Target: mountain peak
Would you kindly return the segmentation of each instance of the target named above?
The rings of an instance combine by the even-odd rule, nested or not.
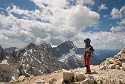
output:
[[[25,48],[27,49],[31,49],[35,47],[36,45],[33,43],[29,43]]]
[[[69,53],[71,49],[75,49],[74,50],[77,48],[73,43],[72,41],[66,41],[64,42],[56,47],[55,46],[52,50],[53,55],[57,57],[61,57],[64,53],[65,54]]]
[[[71,49],[76,47],[72,41],[66,41],[64,42],[58,46],[56,47],[60,48],[58,47],[63,47],[70,48]]]
[[[74,46],[74,43],[71,41],[66,41],[61,44],[64,44],[70,45]]]

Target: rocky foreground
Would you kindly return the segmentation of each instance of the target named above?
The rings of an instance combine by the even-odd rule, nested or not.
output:
[[[125,73],[124,75],[125,71],[124,70],[110,69],[104,70],[100,70],[99,66],[91,66],[92,70],[92,74],[85,74],[85,68],[78,68],[74,70],[68,70],[70,71],[63,70],[57,71],[53,73],[46,75],[42,76],[38,76],[34,77],[32,76],[28,78],[26,78],[23,76],[22,76],[17,80],[15,82],[11,82],[11,84],[125,84]]]
[[[58,71],[56,71],[50,74],[41,76],[31,76],[27,78],[24,76],[20,76],[18,80],[9,82],[12,84],[125,84],[125,48],[123,48],[118,54],[113,57],[115,58],[107,58],[101,65],[93,66],[91,65],[92,74],[85,74],[85,68],[78,68],[73,70],[73,69],[68,71],[63,69]]]

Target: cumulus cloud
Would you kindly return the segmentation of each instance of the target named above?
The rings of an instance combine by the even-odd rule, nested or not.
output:
[[[123,17],[121,12],[116,8],[113,8],[111,13],[112,17],[112,19],[121,18]]]
[[[105,4],[101,4],[102,5],[98,7],[99,9],[100,10],[104,10],[109,8],[105,6],[107,5]]]
[[[116,27],[113,26],[110,30],[114,33],[119,32],[125,32],[125,19],[122,19],[118,24],[118,26],[114,26]]]
[[[121,32],[125,32],[125,27],[123,26],[118,26],[114,27],[114,25],[110,30],[114,33]]]
[[[47,43],[51,43],[57,45],[66,40],[70,40],[76,41],[73,39],[77,39],[74,37],[78,34],[76,33],[82,32],[82,31],[85,27],[94,25],[98,24],[100,18],[99,14],[91,10],[91,9],[84,5],[82,4],[93,4],[95,3],[91,0],[86,0],[83,2],[79,1],[81,0],[75,2],[76,4],[76,5],[68,7],[67,7],[67,3],[70,3],[65,0],[52,0],[54,1],[46,0],[41,0],[43,1],[37,0],[33,0],[31,1],[35,3],[35,5],[39,7],[39,9],[31,10],[32,11],[26,10],[24,10],[15,5],[9,6],[7,7],[6,11],[8,12],[8,16],[2,15],[0,15],[0,23],[2,24],[2,28],[6,28],[6,27],[10,26],[10,29],[6,30],[6,29],[1,30],[0,32],[1,36],[0,38],[4,41],[8,42],[8,45],[13,45],[20,42],[20,44],[24,43],[24,44],[32,42],[38,44],[45,42]],[[14,13],[22,16],[20,19],[12,13]],[[22,45],[18,45],[18,47],[23,47]],[[11,39],[11,42],[7,40],[6,41],[7,37],[10,41]],[[66,6],[67,8],[65,9]],[[37,20],[38,19],[40,20]],[[6,39],[5,38],[6,36]]]
[[[29,11],[27,10],[23,10],[16,6],[17,5],[12,5],[13,8],[11,10],[10,6],[6,9],[8,12],[9,13],[13,13],[11,12],[21,15],[22,14],[23,15],[27,15],[28,16],[29,15]]]
[[[119,24],[119,25],[124,26],[125,26],[125,18],[123,19],[122,19],[120,23]]]
[[[123,18],[125,17],[125,6],[121,6],[123,7],[121,9],[113,8],[111,12],[112,19]]]
[[[74,13],[70,16],[71,24],[70,22],[71,26],[73,26],[77,28],[82,28],[83,29],[85,27],[90,26],[94,24],[98,24],[98,22],[100,18],[99,14],[95,13],[97,12],[92,11],[86,7],[84,6],[85,7],[81,6],[78,5],[77,7],[73,8],[72,9],[72,13]],[[72,18],[73,17],[75,18]]]
[[[111,33],[116,33],[125,32],[125,6],[122,6],[121,9],[113,8],[111,13],[112,17],[112,19],[119,19],[120,21],[116,23],[119,25],[111,27],[111,29],[109,29],[113,32]],[[123,35],[122,37],[124,37]]]
[[[46,0],[30,0],[35,3],[37,7],[38,6],[40,8],[44,8],[42,9],[47,8],[45,6],[53,7],[57,7],[62,8],[66,7],[70,5],[72,6],[73,5],[90,5],[91,6],[95,4],[94,0],[52,0],[54,1]]]
[[[78,4],[86,5],[90,5],[91,6],[95,4],[94,0],[76,0],[77,5]],[[75,1],[75,0],[74,0],[74,1]]]

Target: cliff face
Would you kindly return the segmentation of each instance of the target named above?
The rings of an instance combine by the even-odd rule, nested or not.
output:
[[[24,48],[24,52],[19,54],[22,56],[20,56],[19,61],[23,64],[28,68],[27,71],[27,73],[34,75],[41,75],[45,73],[49,73],[54,71],[57,70],[64,68],[67,69],[68,67],[64,64],[59,61],[58,60],[57,58],[53,56],[50,50],[51,48],[51,46],[47,44],[43,44],[39,45],[30,44]]]
[[[64,54],[70,53],[70,50],[73,49],[74,49],[74,52],[77,48],[73,43],[72,41],[66,41],[56,47],[52,48],[52,53],[55,57],[59,58],[60,57]]]

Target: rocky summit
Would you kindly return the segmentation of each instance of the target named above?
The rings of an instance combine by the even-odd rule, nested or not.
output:
[[[117,69],[117,70],[121,69],[125,70],[125,48],[123,48],[118,54],[113,57],[115,58],[108,58],[102,63],[100,65],[101,67],[99,68],[103,70],[110,69]]]

